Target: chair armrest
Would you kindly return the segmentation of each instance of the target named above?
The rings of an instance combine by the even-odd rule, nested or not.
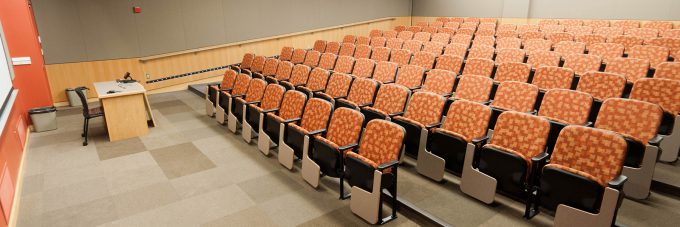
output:
[[[482,102],[483,105],[490,105],[491,103],[490,99],[489,101]]]
[[[275,112],[279,110],[278,108],[275,108],[271,109],[263,110],[261,113],[265,114],[271,112]]]
[[[622,190],[624,184],[628,179],[628,177],[624,175],[618,175],[617,177],[608,182],[608,187],[614,188],[615,189]]]
[[[427,130],[434,128],[434,127],[438,127],[442,125],[442,124],[443,123],[439,122],[437,123],[436,123],[428,125],[425,126]]]
[[[489,138],[489,137],[485,135],[485,136],[478,138],[473,138],[471,142],[476,145],[480,146],[486,143]]]
[[[382,83],[384,84],[390,84],[396,82],[392,80],[393,81],[386,81]]]
[[[252,104],[258,104],[261,102],[259,101],[250,101],[252,102],[248,102],[244,103],[247,105]]]
[[[244,95],[246,94],[241,94],[239,95],[232,95],[232,98],[237,98],[246,96]]]
[[[527,114],[536,115],[537,111],[535,109],[533,110],[532,110],[528,112],[526,112]]]
[[[313,131],[308,133],[307,135],[311,137],[311,136],[319,134],[326,132],[326,129],[321,129],[319,130]]]
[[[228,92],[232,90],[231,88],[223,88],[225,89],[220,88],[220,91],[227,91]]]
[[[657,134],[656,136],[651,139],[650,139],[648,143],[651,145],[659,147],[660,143],[664,138],[664,136]]]
[[[543,152],[532,158],[531,157],[532,163],[537,163],[546,162],[550,154],[546,152]]]
[[[350,149],[351,149],[358,146],[358,144],[357,143],[353,143],[353,144],[346,145],[338,148],[339,151],[344,151]]]
[[[399,164],[399,161],[398,160],[394,160],[380,165],[377,169],[380,171],[384,170],[385,169],[393,167]]]
[[[364,104],[358,104],[356,105],[360,108],[368,106],[372,106],[374,104],[372,103],[368,103]]]
[[[587,122],[582,126],[588,127],[592,127],[593,126],[593,122],[589,122],[591,121]]]
[[[389,118],[390,116],[391,118],[397,116],[401,116],[405,113],[403,112],[399,112],[395,113],[389,114]]]
[[[285,120],[282,122],[280,122],[286,124],[288,123],[295,122],[300,120],[299,116],[298,118],[294,118],[286,120]]]

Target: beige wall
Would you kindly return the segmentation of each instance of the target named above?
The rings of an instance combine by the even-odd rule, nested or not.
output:
[[[303,31],[393,16],[409,16],[411,0],[249,0],[32,0],[38,28],[42,41],[46,62],[48,64],[131,58],[147,56],[224,44]],[[133,14],[132,6],[139,6],[143,9],[141,14]]]
[[[413,0],[413,16],[444,16],[499,17],[514,18],[526,16],[528,18],[571,18],[594,19],[626,19],[649,20],[680,20],[680,1],[676,0],[473,0]]]

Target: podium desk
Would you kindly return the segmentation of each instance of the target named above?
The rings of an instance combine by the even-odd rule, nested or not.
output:
[[[141,136],[148,134],[149,126],[154,127],[155,124],[146,93],[145,87],[138,83],[119,83],[115,81],[108,81],[94,83],[95,90],[100,101],[104,112],[104,117],[110,142]],[[117,91],[114,93],[109,93],[109,91]]]

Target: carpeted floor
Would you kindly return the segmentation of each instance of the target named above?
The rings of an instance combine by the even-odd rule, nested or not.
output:
[[[108,141],[101,118],[91,122],[91,143],[86,148],[81,145],[82,116],[80,109],[71,108],[58,111],[59,130],[31,134],[29,147],[25,156],[23,180],[18,217],[18,226],[270,226],[354,226],[367,224],[349,210],[349,200],[338,200],[338,179],[322,178],[320,189],[313,189],[304,182],[298,170],[289,171],[281,166],[274,156],[265,158],[253,145],[245,144],[239,135],[235,135],[205,115],[203,99],[188,91],[149,95],[149,97],[158,127],[152,128],[150,134],[142,137],[112,143]],[[433,182],[417,174],[407,160],[400,170],[398,195],[403,199],[455,226],[550,226],[553,216],[542,214],[531,220],[521,218],[524,206],[520,203],[498,195],[495,204],[487,205],[462,194],[458,188],[458,177],[448,177],[445,183]],[[629,226],[675,226],[680,217],[680,199],[653,193],[648,201],[625,201],[619,213],[619,223]],[[420,216],[402,208],[399,218],[387,226],[415,226],[429,224]]]

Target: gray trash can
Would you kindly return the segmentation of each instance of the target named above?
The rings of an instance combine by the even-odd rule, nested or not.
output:
[[[70,106],[73,107],[82,106],[82,103],[80,99],[75,91],[78,88],[69,88],[67,89],[66,90],[66,94],[68,98]],[[82,91],[87,95],[87,89],[86,89]]]
[[[55,107],[44,107],[31,109],[28,112],[33,124],[35,132],[41,132],[53,130],[57,130],[56,109]]]

